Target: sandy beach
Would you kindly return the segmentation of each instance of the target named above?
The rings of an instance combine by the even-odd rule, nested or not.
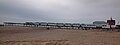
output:
[[[98,30],[82,30],[66,29],[53,29],[47,30],[46,28],[34,27],[27,27],[11,26],[0,26],[0,45],[120,45],[120,32],[110,31],[103,31],[96,29]]]

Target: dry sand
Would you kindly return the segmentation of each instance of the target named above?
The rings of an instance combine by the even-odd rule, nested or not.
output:
[[[111,31],[107,31],[91,30],[81,30],[65,29],[54,29],[46,30],[46,28],[42,28],[30,27],[26,27],[10,26],[1,26],[0,29],[0,45],[120,45],[120,32]]]

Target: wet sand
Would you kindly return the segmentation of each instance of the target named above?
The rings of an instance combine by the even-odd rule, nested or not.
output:
[[[81,30],[65,29],[52,29],[48,30],[45,28],[30,27],[26,27],[10,26],[1,26],[0,29],[0,45],[4,44],[5,45],[120,45],[120,32],[110,31],[103,31],[96,29],[98,30]]]

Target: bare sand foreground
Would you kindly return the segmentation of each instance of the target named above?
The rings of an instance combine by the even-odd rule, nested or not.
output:
[[[64,29],[54,29],[46,30],[46,28],[41,28],[29,27],[25,27],[9,26],[0,26],[0,45],[120,45],[120,32],[110,31],[106,31],[90,30],[80,30]]]

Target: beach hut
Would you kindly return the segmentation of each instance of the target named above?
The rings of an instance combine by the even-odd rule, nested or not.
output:
[[[81,24],[81,28],[84,30],[85,28],[85,30],[89,29],[93,29],[96,28],[96,25],[92,24]]]
[[[72,26],[73,29],[80,29],[81,27],[82,26],[78,23],[73,23]]]
[[[56,25],[58,24],[54,23],[47,23],[48,28],[49,27],[56,28]]]
[[[35,23],[31,22],[25,22],[24,24],[25,26],[34,27],[35,25]]]
[[[72,28],[72,24],[70,23],[64,23],[64,27],[69,29]]]
[[[64,23],[56,23],[56,26],[59,28],[64,28]]]
[[[47,25],[47,22],[40,22],[39,25],[40,23],[40,27],[47,27],[48,23]]]

